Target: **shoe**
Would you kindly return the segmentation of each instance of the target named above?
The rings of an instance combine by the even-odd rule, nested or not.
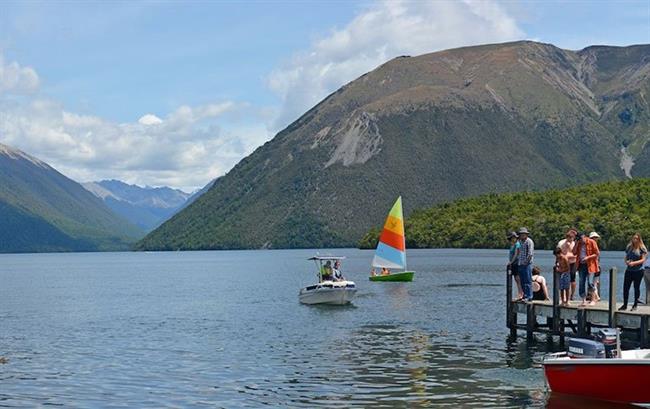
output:
[[[637,310],[637,306],[638,305],[634,304],[631,309],[631,311],[635,311]]]
[[[627,309],[627,305],[623,305],[617,310],[620,311],[626,311]]]

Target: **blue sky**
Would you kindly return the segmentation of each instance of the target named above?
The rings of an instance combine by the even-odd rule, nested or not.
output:
[[[525,39],[549,42],[564,48],[579,49],[592,44],[626,45],[650,42],[650,1],[481,1],[357,1],[261,1],[67,2],[5,1],[0,4],[0,110],[0,140],[40,157],[79,181],[113,177],[137,184],[170,185],[191,190],[220,175],[327,94],[388,59],[401,54],[418,54],[457,46]]]

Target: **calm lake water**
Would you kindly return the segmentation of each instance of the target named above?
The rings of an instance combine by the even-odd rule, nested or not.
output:
[[[356,281],[359,289],[353,305],[341,307],[304,306],[298,303],[298,288],[314,283],[315,270],[308,258],[315,250],[146,253],[108,253],[0,255],[0,356],[7,360],[0,364],[0,407],[26,407],[53,405],[69,407],[400,407],[572,407],[572,402],[547,394],[539,360],[545,352],[559,350],[559,344],[542,336],[527,344],[525,338],[509,339],[505,323],[505,251],[477,250],[408,250],[409,267],[417,272],[413,283],[370,283],[367,278],[372,252],[346,249],[319,252],[347,256],[342,268],[346,278]],[[603,253],[603,266],[622,265],[622,252]],[[535,260],[550,277],[551,253],[539,252]]]

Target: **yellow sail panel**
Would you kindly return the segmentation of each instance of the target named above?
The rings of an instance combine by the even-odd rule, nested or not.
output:
[[[385,222],[384,229],[392,232],[400,236],[404,236],[404,228],[402,219],[399,219],[389,215]]]

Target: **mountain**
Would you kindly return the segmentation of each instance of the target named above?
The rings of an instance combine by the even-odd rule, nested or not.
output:
[[[150,231],[159,225],[184,206],[191,195],[180,190],[167,187],[140,187],[136,185],[132,185],[116,180],[102,180],[104,181],[83,183],[82,186],[99,198],[103,200],[107,206],[117,214],[146,231]]]
[[[407,215],[412,209],[484,193],[547,189],[587,183],[650,175],[649,128],[650,120],[650,45],[623,47],[592,46],[579,51],[564,50],[549,44],[526,41],[461,48],[418,56],[395,58],[334,92],[216,181],[212,188],[192,204],[155,230],[136,246],[140,249],[267,248],[353,246],[370,227],[380,224],[394,199],[402,194]]]
[[[209,182],[202,188],[196,191],[189,196],[186,201],[180,208],[179,210],[183,209],[191,204],[197,199],[210,189],[214,184],[218,178],[214,179]]]
[[[570,226],[584,232],[597,231],[601,237],[599,245],[603,250],[624,250],[634,232],[650,232],[650,202],[638,199],[650,192],[650,178],[639,179],[592,184],[558,190],[554,189],[541,192],[528,192],[489,194],[436,205],[430,208],[414,211],[405,223],[407,248],[505,248],[509,245],[505,234],[525,226],[530,230],[536,249],[553,250]],[[375,248],[380,234],[379,225],[367,233],[359,243],[362,248]]]
[[[79,184],[69,179],[47,164],[19,150],[0,144],[0,225],[0,252],[88,251],[105,250],[124,250],[144,234],[141,230],[118,217],[98,199],[87,191]]]

